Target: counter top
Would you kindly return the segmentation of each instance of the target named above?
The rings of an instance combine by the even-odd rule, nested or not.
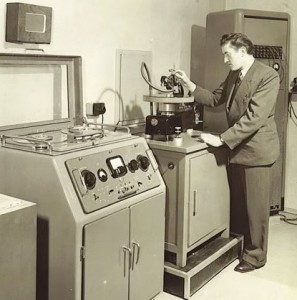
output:
[[[203,150],[209,148],[209,146],[205,143],[201,141],[200,136],[201,131],[198,131],[194,130],[189,132],[183,133],[181,133],[180,138],[176,138],[169,140],[164,140],[146,139],[148,144],[149,144],[150,148],[155,149],[171,151],[183,153],[187,153],[186,154],[194,152]]]

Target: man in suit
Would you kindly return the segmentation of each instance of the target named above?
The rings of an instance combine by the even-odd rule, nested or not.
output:
[[[272,191],[272,166],[280,154],[279,140],[274,116],[279,86],[279,77],[277,72],[272,68],[256,60],[253,56],[253,44],[248,37],[240,33],[223,34],[220,43],[222,52],[224,57],[224,61],[231,69],[226,79],[215,91],[211,92],[198,86],[188,78],[184,71],[177,71],[176,75],[192,94],[198,103],[212,107],[225,103],[229,128],[220,135],[201,133],[201,139],[208,144],[215,147],[226,145],[229,149],[229,177],[231,200],[231,208],[230,225],[231,231],[244,235],[244,245],[243,254],[235,270],[242,273],[252,271],[265,265],[267,258],[267,249],[270,203],[270,199]]]

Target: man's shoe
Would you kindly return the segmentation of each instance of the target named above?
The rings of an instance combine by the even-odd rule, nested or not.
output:
[[[250,272],[254,270],[255,270],[255,266],[254,266],[251,264],[243,260],[234,268],[235,271],[243,273]]]

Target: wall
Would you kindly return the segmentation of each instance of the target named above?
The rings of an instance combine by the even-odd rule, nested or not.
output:
[[[107,109],[105,116],[105,123],[116,123],[115,117],[118,101],[115,91],[116,65],[116,49],[143,50],[152,51],[153,63],[152,62],[153,78],[158,83],[161,75],[168,74],[168,70],[175,64],[177,68],[182,68],[189,72],[190,68],[191,38],[191,28],[194,24],[205,27],[205,19],[209,9],[209,4],[207,0],[172,1],[168,0],[87,0],[83,1],[71,0],[25,0],[20,2],[53,7],[52,40],[51,45],[30,45],[7,43],[5,39],[6,2],[14,1],[0,1],[0,52],[17,52],[24,53],[24,48],[43,48],[46,54],[69,55],[80,55],[83,59],[83,102],[98,101],[105,102]]]

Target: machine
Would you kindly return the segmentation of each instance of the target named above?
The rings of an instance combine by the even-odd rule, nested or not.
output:
[[[164,90],[151,84],[150,78],[143,75],[150,87],[149,95],[144,96],[144,101],[149,101],[156,106],[156,114],[152,114],[146,118],[146,126],[145,135],[158,163],[161,173],[166,185],[165,252],[165,263],[164,290],[180,297],[187,299],[224,267],[240,255],[242,241],[230,236],[229,227],[229,188],[226,168],[227,160],[227,152],[225,147],[217,148],[210,147],[200,139],[200,132],[192,128],[199,122],[199,116],[196,110],[193,97],[186,97],[179,93],[176,97],[172,84]],[[175,82],[172,71],[169,82]],[[154,95],[152,89],[155,89],[160,92]]]
[[[144,101],[151,103],[151,114],[146,117],[146,121],[145,132],[147,136],[155,139],[168,140],[181,133],[189,129],[193,128],[194,124],[199,124],[199,114],[194,103],[194,98],[189,96],[185,96],[183,87],[175,75],[175,71],[174,68],[169,70],[170,74],[169,76],[161,76],[161,86],[164,86],[165,88],[158,87],[152,84],[149,71],[144,61],[141,66],[141,72],[142,76],[149,86],[149,95],[144,95]],[[157,93],[153,93],[153,89],[157,91]]]
[[[163,289],[164,233],[165,187],[155,159],[144,138],[131,135],[128,128],[88,122],[82,115],[81,94],[81,58],[74,56],[19,55],[1,54],[0,59],[1,81],[4,85],[0,96],[4,117],[1,121],[0,171],[2,175],[0,186],[1,193],[33,202],[37,204],[37,300],[50,300],[62,299],[73,300],[117,299],[135,300],[150,300]],[[23,108],[22,114],[18,114],[16,107]],[[14,107],[6,104],[13,100]],[[14,89],[8,89],[13,82]],[[36,73],[39,78],[36,86]]]
[[[0,280],[0,299],[28,300],[35,299],[36,291],[36,247],[37,209],[36,204],[4,195],[0,193],[0,228],[1,240],[0,249],[1,257]],[[16,286],[15,282],[20,282]]]

